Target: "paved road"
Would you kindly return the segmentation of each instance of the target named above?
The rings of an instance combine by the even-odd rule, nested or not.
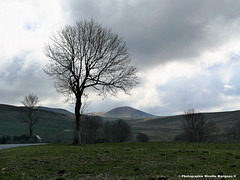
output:
[[[19,147],[25,146],[40,145],[45,145],[48,143],[37,143],[33,144],[8,144],[0,145],[0,150],[5,149]]]

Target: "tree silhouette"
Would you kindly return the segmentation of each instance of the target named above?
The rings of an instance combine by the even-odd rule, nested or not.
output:
[[[106,28],[92,20],[78,21],[74,26],[66,26],[51,37],[52,44],[47,44],[44,49],[44,53],[50,60],[50,62],[44,70],[44,72],[55,80],[55,86],[57,91],[65,95],[69,99],[74,99],[75,105],[75,114],[76,122],[74,140],[74,144],[81,144],[81,138],[80,127],[81,125],[81,115],[80,110],[82,106],[83,97],[93,90],[97,91],[99,95],[106,96],[107,94],[114,95],[120,90],[121,90],[128,94],[131,88],[137,84],[137,70],[135,66],[130,65],[131,59],[125,42],[115,33],[113,33],[111,29]]]
[[[194,109],[190,109],[184,112],[182,123],[183,121],[183,127],[182,125],[183,132],[185,136],[189,142],[205,142],[218,132],[218,127],[215,122],[211,121],[207,121],[205,117],[202,113],[198,112]]]
[[[30,95],[25,96],[23,100],[20,102],[24,105],[24,109],[25,115],[23,118],[23,122],[27,124],[29,127],[29,137],[30,137],[29,141],[32,142],[33,138],[33,131],[40,118],[40,113],[38,109],[37,110],[37,105],[39,102],[40,101],[37,95],[32,94],[28,94]]]

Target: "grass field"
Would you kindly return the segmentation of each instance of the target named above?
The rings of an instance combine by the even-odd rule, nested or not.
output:
[[[0,151],[0,179],[63,179],[69,180],[88,179],[156,179],[163,176],[168,179],[192,179],[185,176],[190,175],[213,175],[211,176],[225,175],[232,176],[228,179],[240,179],[240,144],[234,144],[192,143],[181,143],[169,142],[165,143],[159,142],[151,142],[147,143],[130,143],[108,144],[82,145],[83,146],[62,145],[56,144],[40,146],[23,147],[3,150]]]

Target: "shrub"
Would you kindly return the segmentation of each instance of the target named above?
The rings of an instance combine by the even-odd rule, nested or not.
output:
[[[1,139],[0,137],[0,144],[7,144],[10,140],[11,142],[11,137],[7,135],[4,135],[4,137],[3,135]]]
[[[183,133],[181,133],[179,134],[174,137],[174,141],[187,141],[186,135]]]
[[[28,135],[23,134],[23,135],[18,136],[14,136],[13,139],[13,143],[29,143],[30,141],[30,136]],[[38,143],[39,141],[37,137],[35,136],[33,136],[31,142],[32,143]]]
[[[148,142],[149,140],[149,139],[148,135],[147,135],[143,133],[139,133],[136,137],[136,140],[139,142]]]

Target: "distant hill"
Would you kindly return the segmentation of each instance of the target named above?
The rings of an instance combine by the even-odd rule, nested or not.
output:
[[[53,108],[45,107],[39,106],[41,107],[37,107],[40,109],[52,112],[63,114],[71,116],[74,116],[74,113],[73,113],[61,108]]]
[[[174,137],[182,132],[181,128],[183,119],[182,115],[178,115],[174,116],[159,117],[147,118],[138,118],[130,120],[128,121],[132,124],[132,128],[133,126],[136,133],[141,132],[148,134],[151,138],[152,140],[163,141],[170,141],[174,140]],[[206,119],[215,122],[219,128],[219,134],[224,134],[226,128],[230,128],[234,126],[239,120],[240,122],[240,111],[229,111],[225,112],[217,112],[203,113]]]
[[[122,106],[124,107],[119,107],[111,110],[107,112],[102,116],[107,117],[124,118],[143,118],[156,117],[156,116],[139,110],[128,106]]]
[[[74,119],[70,116],[66,114],[51,111],[43,109],[41,109],[41,119],[37,125],[35,130],[34,131],[34,135],[38,134],[40,137],[49,142],[54,141],[57,139],[70,142],[71,137],[72,139],[72,134],[71,130],[73,129],[74,123]],[[28,128],[27,124],[23,123],[23,117],[25,116],[25,112],[23,111],[24,107],[20,107],[2,104],[0,104],[0,136],[4,135],[17,136],[25,134],[28,134]]]
[[[100,113],[96,115],[101,115],[103,119],[108,120],[112,120],[118,118],[122,118],[127,120],[131,124],[133,131],[133,137],[135,137],[138,133],[142,132],[148,135],[152,141],[173,141],[175,136],[181,133],[182,119],[182,115],[159,117],[144,112],[130,107],[126,106],[113,109],[106,113]],[[73,134],[72,130],[74,126],[75,119],[72,113],[66,110],[57,108],[49,108],[45,107],[41,109],[42,115],[42,119],[36,127],[33,134],[37,134],[48,142],[59,140],[67,142],[71,142]],[[24,115],[23,107],[19,107],[8,105],[0,104],[0,137],[3,135],[8,135],[12,136],[17,135],[28,134],[28,129],[27,125],[23,123],[21,119]],[[233,127],[240,119],[240,111],[229,111],[227,112],[223,112],[203,113],[207,120],[212,120],[218,125],[220,129],[219,133],[223,134],[225,129]]]

